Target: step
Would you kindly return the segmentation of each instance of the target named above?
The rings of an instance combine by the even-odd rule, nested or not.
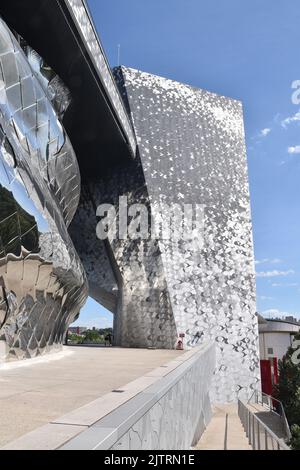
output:
[[[199,442],[195,448],[195,450],[252,450],[252,447],[250,446],[242,425],[239,418],[237,405],[229,404],[214,406],[213,411],[213,416],[207,428],[203,434]]]

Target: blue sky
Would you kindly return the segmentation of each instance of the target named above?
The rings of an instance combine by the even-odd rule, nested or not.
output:
[[[300,106],[292,103],[292,82],[300,79],[300,61],[298,55],[300,12],[300,0],[125,0],[88,0],[96,26],[111,65],[117,65],[117,45],[121,44],[121,64],[159,75],[238,99],[243,101],[248,159],[254,236],[257,276],[257,309],[266,314],[293,314],[300,317]],[[82,314],[82,319],[94,317],[96,312],[102,317],[106,315],[103,309],[90,301]]]

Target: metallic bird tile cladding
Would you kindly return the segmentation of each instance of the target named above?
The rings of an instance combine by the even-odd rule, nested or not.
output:
[[[5,345],[5,357],[9,359],[33,357],[61,344],[69,324],[74,320],[85,300],[87,293],[85,275],[68,233],[67,228],[76,210],[80,193],[80,177],[76,157],[51,101],[47,81],[43,80],[39,70],[32,67],[32,51],[28,50],[30,57],[26,57],[19,44],[1,19],[0,21],[0,246],[0,339]]]

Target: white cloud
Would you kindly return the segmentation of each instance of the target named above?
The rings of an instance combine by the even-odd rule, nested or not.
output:
[[[281,123],[282,127],[286,128],[289,125],[294,122],[296,122],[300,121],[300,109],[298,112],[293,115],[288,117],[281,121]]]
[[[255,263],[256,265],[265,264],[278,264],[282,262],[282,260],[278,258],[268,259],[270,258],[264,258],[266,259],[256,260]]]
[[[265,128],[263,129],[262,129],[260,133],[260,137],[265,137],[271,132],[271,128]]]
[[[272,287],[298,287],[299,284],[297,283],[272,283]]]
[[[286,276],[291,274],[295,274],[293,270],[282,271],[274,270],[272,271],[265,271],[257,272],[256,275],[257,277],[266,278],[280,276]]]
[[[258,296],[258,299],[265,301],[266,300],[274,300],[274,298],[272,297],[261,295],[262,296]]]
[[[294,146],[288,147],[288,153],[291,154],[299,154],[300,152],[300,145],[296,145],[298,146]]]

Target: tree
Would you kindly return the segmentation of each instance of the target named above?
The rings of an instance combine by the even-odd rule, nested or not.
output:
[[[84,343],[101,343],[101,336],[100,336],[98,331],[96,330],[88,330],[84,332]]]
[[[83,340],[82,336],[78,335],[74,333],[68,333],[68,340],[73,343],[80,344],[84,341]]]
[[[300,426],[296,425],[292,425],[291,429],[292,437],[290,442],[290,446],[291,446],[293,450],[300,450]]]
[[[106,336],[109,334],[113,335],[111,334],[113,334],[113,329],[110,327],[106,328],[101,328],[98,330],[100,335],[105,337]]]
[[[275,389],[275,395],[282,403],[291,429],[292,437],[290,444],[294,450],[300,450],[300,360],[299,362],[300,351],[291,346],[287,352],[287,353],[279,363],[279,377],[278,384]],[[294,340],[300,341],[300,334],[296,334]]]
[[[24,210],[15,199],[14,195],[4,187],[0,185],[0,218],[1,222],[0,227],[0,253],[3,249],[18,256],[20,256],[21,244],[30,252],[37,252],[39,245],[39,234],[35,218]],[[10,242],[15,239],[15,244]]]

